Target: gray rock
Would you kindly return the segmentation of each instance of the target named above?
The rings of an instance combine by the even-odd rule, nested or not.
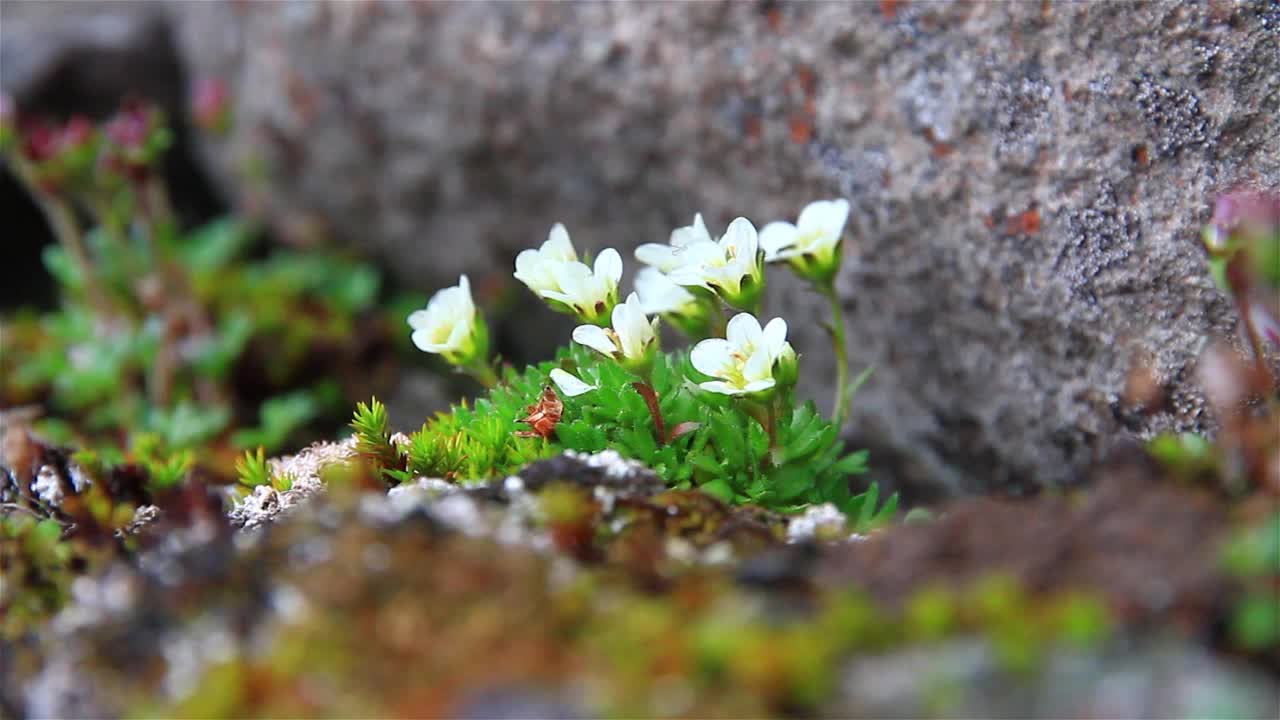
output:
[[[1200,649],[1170,641],[1143,641],[1132,647],[1097,651],[1057,648],[1027,672],[1004,668],[989,642],[972,637],[855,659],[845,663],[837,692],[821,714],[825,717],[921,718],[925,717],[1056,718],[1118,717],[1141,718],[1195,717],[1270,718],[1280,710],[1273,680],[1256,669],[1217,658]]]
[[[1158,426],[1199,427],[1206,421],[1189,371],[1204,336],[1231,333],[1231,308],[1209,282],[1196,236],[1216,193],[1242,185],[1274,188],[1279,184],[1280,12],[1274,3],[726,4],[177,3],[165,8],[192,74],[226,76],[238,101],[236,131],[208,157],[248,205],[266,209],[286,231],[328,234],[368,249],[424,295],[467,271],[479,287],[506,280],[516,250],[541,242],[553,221],[564,220],[581,249],[661,240],[700,209],[715,230],[740,213],[759,223],[792,216],[810,199],[843,195],[855,206],[846,264],[838,283],[851,320],[853,369],[878,368],[856,402],[850,438],[872,448],[876,477],[922,497],[971,491],[1016,490],[1072,482],[1123,427],[1116,420],[1119,393],[1133,356],[1148,353],[1173,391],[1172,413],[1131,423],[1139,434]],[[804,391],[828,404],[832,361],[814,314],[822,305],[797,283],[775,272],[769,311],[788,316],[806,367]],[[541,328],[554,317],[520,294],[518,328]],[[548,353],[562,333],[532,331],[522,341],[531,355]]]

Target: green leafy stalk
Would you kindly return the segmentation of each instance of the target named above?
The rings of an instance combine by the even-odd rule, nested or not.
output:
[[[499,380],[498,376],[488,363],[483,361],[471,367],[464,368],[464,371],[479,383],[486,390],[494,388],[498,384]]]

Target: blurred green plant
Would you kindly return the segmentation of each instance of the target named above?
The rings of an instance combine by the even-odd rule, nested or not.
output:
[[[303,439],[307,430],[322,420],[336,423],[349,406],[346,395],[367,392],[359,357],[361,338],[386,338],[385,323],[370,318],[379,292],[379,276],[372,268],[320,248],[263,251],[262,235],[252,221],[230,217],[185,230],[172,210],[158,166],[172,139],[163,114],[151,107],[131,103],[101,125],[78,117],[61,124],[5,114],[0,142],[4,160],[37,200],[59,242],[44,252],[44,263],[60,287],[61,307],[43,315],[26,309],[0,320],[6,347],[0,357],[0,406],[37,405],[45,415],[33,427],[52,439],[80,447],[121,450],[143,444],[151,451],[172,454],[164,463],[148,454],[155,483],[175,484],[197,464],[229,479],[239,449],[261,447],[271,454]],[[199,111],[222,124],[226,108],[205,96]]]
[[[1243,585],[1244,591],[1236,600],[1230,620],[1231,641],[1245,650],[1280,652],[1280,510],[1255,526],[1238,529],[1223,547],[1222,562],[1227,571]]]

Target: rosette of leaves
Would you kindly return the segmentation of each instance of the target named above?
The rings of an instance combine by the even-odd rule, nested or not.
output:
[[[751,503],[782,510],[794,510],[809,504],[831,502],[846,513],[855,527],[868,528],[889,519],[897,509],[896,495],[881,505],[877,487],[856,494],[850,487],[851,477],[866,471],[867,452],[846,452],[836,427],[818,414],[811,402],[785,408],[778,418],[773,445],[763,425],[731,398],[703,391],[686,378],[697,376],[683,351],[658,355],[650,379],[664,423],[661,433],[635,377],[618,364],[582,347],[562,349],[554,360],[519,371],[507,370],[502,382],[483,397],[433,417],[409,437],[407,448],[391,445],[387,429],[371,407],[362,405],[354,423],[360,452],[394,482],[422,476],[481,481],[514,473],[531,461],[567,450],[591,453],[612,449],[653,469],[674,489],[698,489],[728,502]],[[549,374],[553,368],[562,368],[598,388],[576,397],[561,397],[563,414],[548,437],[528,437],[522,420],[550,383]]]

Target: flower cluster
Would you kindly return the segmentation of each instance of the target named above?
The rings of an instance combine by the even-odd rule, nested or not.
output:
[[[639,246],[635,253],[637,259],[661,273],[674,285],[694,289],[707,298],[717,296],[732,307],[749,311],[758,309],[764,290],[764,256],[755,227],[745,218],[735,218],[720,238],[713,241],[701,217],[697,214],[692,225],[673,232],[668,245],[650,243]]]
[[[611,248],[605,250],[596,258],[592,268],[580,261],[566,229],[558,222],[550,231],[547,241],[537,250],[524,250],[517,256],[514,276],[557,311],[573,314],[585,322],[599,325],[606,322],[618,300],[618,287],[622,273],[622,262],[619,253]]]
[[[623,266],[619,253],[610,247],[601,251],[590,266],[580,258],[565,227],[557,222],[539,248],[523,250],[516,258],[514,276],[554,310],[573,315],[582,323],[572,332],[572,340],[612,360],[646,384],[659,348],[659,317],[699,341],[689,355],[695,371],[707,377],[695,385],[703,391],[737,397],[753,403],[769,403],[798,380],[798,356],[787,340],[787,322],[776,317],[762,327],[757,315],[763,300],[766,262],[783,262],[832,297],[838,323],[843,325],[833,288],[841,253],[841,237],[850,211],[847,200],[813,202],[802,210],[796,223],[772,222],[760,234],[748,219],[738,216],[717,239],[712,236],[699,213],[688,226],[675,229],[666,244],[650,243],[639,246],[634,255],[644,266],[635,277],[635,291],[618,303]],[[408,317],[416,346],[474,374],[477,368],[488,368],[488,337],[484,322],[475,308],[465,275],[458,286],[440,291],[425,308]],[[595,386],[559,368],[550,376],[564,395],[571,397],[590,392]],[[724,305],[743,311],[725,322]],[[838,359],[844,363],[843,334],[839,329]],[[839,394],[844,397],[846,373],[841,367]]]

